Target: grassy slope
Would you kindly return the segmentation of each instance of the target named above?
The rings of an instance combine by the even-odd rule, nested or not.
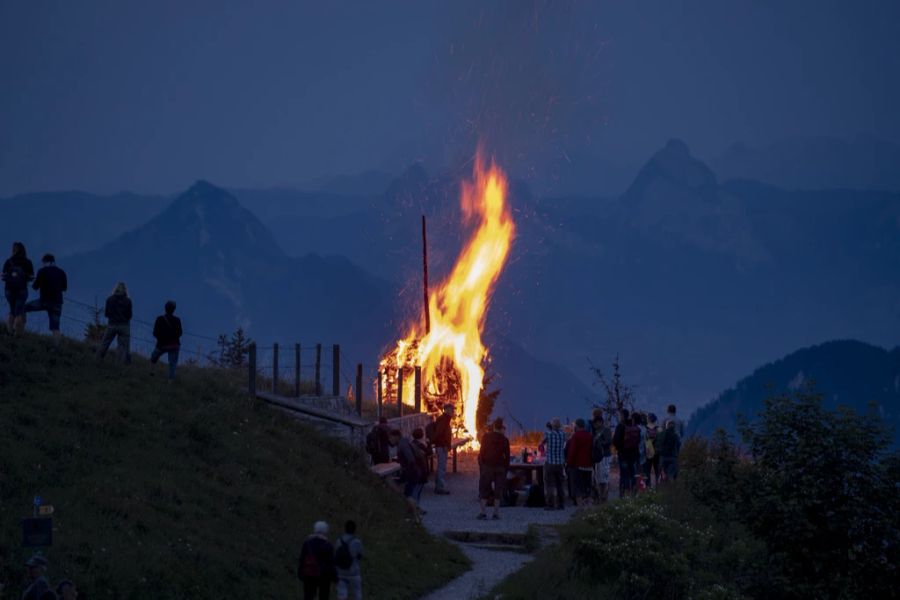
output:
[[[326,519],[334,530],[348,518],[356,519],[368,552],[362,570],[368,595],[385,598],[414,598],[465,570],[469,562],[452,544],[434,538],[406,519],[403,499],[367,471],[356,452],[269,408],[251,405],[224,373],[200,369],[182,369],[180,382],[170,386],[161,376],[149,377],[143,360],[128,368],[108,364],[96,366],[87,347],[70,343],[60,354],[49,354],[47,340],[33,337],[15,341],[0,335],[0,581],[11,582],[10,593],[21,586],[21,560],[29,553],[20,547],[19,518],[29,515],[32,496],[39,493],[54,507],[54,546],[46,552],[52,563],[51,578],[73,577],[90,598],[288,598],[299,594],[294,570],[300,546],[315,520]]]

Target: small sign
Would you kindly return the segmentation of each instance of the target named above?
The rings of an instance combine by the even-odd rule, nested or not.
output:
[[[24,548],[45,547],[52,546],[52,518],[47,517],[22,518],[22,544]]]
[[[41,505],[38,510],[38,514],[41,516],[49,516],[53,514],[55,510],[52,505]]]

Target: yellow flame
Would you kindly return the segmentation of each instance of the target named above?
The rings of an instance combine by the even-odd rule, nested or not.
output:
[[[473,231],[449,276],[431,291],[430,300],[431,330],[426,336],[420,323],[412,325],[406,337],[398,342],[392,358],[397,366],[421,366],[424,388],[432,390],[443,389],[440,366],[450,361],[458,375],[464,427],[472,435],[476,435],[475,416],[484,376],[483,363],[488,355],[481,338],[490,298],[497,280],[506,262],[515,233],[515,227],[507,200],[508,183],[505,174],[494,164],[486,167],[479,153],[476,157],[472,181],[463,182],[460,201],[464,218],[473,225]],[[404,380],[404,402],[410,402],[414,391],[413,382]]]

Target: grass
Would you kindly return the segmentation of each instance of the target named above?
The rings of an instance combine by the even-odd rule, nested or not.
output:
[[[366,550],[362,577],[368,597],[417,598],[468,569],[468,560],[451,543],[435,538],[407,519],[402,498],[368,471],[357,451],[271,409],[252,402],[238,391],[241,382],[222,370],[181,368],[178,381],[170,385],[161,374],[150,378],[146,360],[137,358],[134,365],[96,364],[88,347],[71,341],[54,354],[46,338],[31,336],[16,340],[0,336],[0,577],[12,597],[23,585],[21,564],[31,551],[21,548],[20,518],[30,515],[33,496],[38,494],[54,507],[54,545],[44,551],[51,562],[50,579],[73,578],[86,597],[120,599],[285,598],[299,595],[295,566],[301,545],[316,519],[330,522],[333,536],[346,519],[356,519]]]

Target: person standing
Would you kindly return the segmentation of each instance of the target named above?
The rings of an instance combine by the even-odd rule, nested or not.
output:
[[[106,300],[104,313],[107,320],[107,326],[102,340],[98,349],[97,359],[101,360],[105,357],[112,340],[117,339],[117,357],[126,364],[130,364],[131,360],[130,349],[130,325],[133,311],[132,302],[128,295],[126,284],[120,281],[115,286],[111,294]]]
[[[493,423],[492,430],[484,435],[481,440],[478,461],[480,474],[479,479],[479,489],[480,511],[476,518],[483,520],[487,518],[486,507],[489,498],[493,498],[493,519],[497,521],[500,517],[499,511],[510,463],[510,446],[508,438],[503,434],[504,425],[501,418],[497,418]]]
[[[651,413],[647,416],[646,436],[647,434],[646,447],[646,453],[647,461],[645,464],[645,476],[647,480],[647,486],[652,488],[651,483],[658,484],[660,477],[660,463],[659,446],[657,441],[660,432],[658,426],[658,421],[655,414]]]
[[[681,440],[676,430],[676,422],[668,420],[665,429],[661,435],[660,447],[661,467],[664,477],[669,481],[677,479],[678,471],[678,459],[680,452],[681,444]]]
[[[450,494],[446,487],[446,470],[448,457],[452,443],[452,422],[455,412],[455,407],[452,403],[448,403],[443,406],[443,413],[436,419],[434,427],[434,439],[431,440],[435,448],[436,460],[435,493],[441,495]]]
[[[593,482],[597,492],[597,498],[600,503],[604,503],[608,500],[609,488],[609,477],[611,457],[612,431],[605,423],[602,414],[595,417],[593,425],[594,435],[592,443],[592,458],[594,463],[593,476]]]
[[[55,256],[49,253],[42,256],[42,267],[38,271],[33,283],[33,289],[39,291],[39,299],[25,303],[25,313],[41,311],[46,311],[48,315],[49,329],[53,337],[54,345],[58,346],[60,342],[60,323],[63,300],[63,294],[67,289],[67,278],[65,272],[55,265]]]
[[[362,600],[360,561],[363,555],[363,546],[361,540],[356,535],[357,524],[349,519],[345,524],[345,532],[337,541],[335,552],[335,562],[337,577],[336,593],[338,600],[347,600],[351,595],[354,600]]]
[[[49,565],[48,560],[39,554],[35,554],[25,563],[28,586],[23,593],[21,599],[24,600],[40,600],[43,595],[50,589],[46,576],[47,569]]]
[[[584,419],[578,418],[575,423],[575,430],[568,445],[566,459],[567,465],[574,478],[573,487],[573,499],[576,504],[587,505],[591,495],[591,484],[593,468],[592,451],[593,439],[587,431]]]
[[[560,419],[555,418],[551,421],[550,428],[546,433],[542,443],[545,449],[544,479],[545,509],[550,510],[556,508],[560,510],[564,508],[564,480],[565,458],[564,450],[566,442]]]
[[[670,404],[667,408],[666,416],[664,422],[668,422],[670,421],[674,423],[675,430],[680,441],[684,438],[684,424],[682,420],[676,416],[676,411],[677,413],[676,405]]]
[[[337,580],[337,574],[334,563],[334,549],[327,539],[328,525],[325,521],[319,521],[314,524],[313,534],[304,541],[299,558],[298,571],[298,576],[302,584],[304,600],[328,600],[330,593],[330,585]]]
[[[7,329],[11,335],[21,335],[24,330],[26,316],[25,311],[28,295],[28,284],[34,277],[34,270],[32,262],[28,259],[24,244],[20,242],[14,242],[12,246],[12,255],[4,262],[2,270],[2,277],[4,284],[5,297],[9,306],[9,312],[7,322]]]
[[[424,453],[408,439],[404,438],[399,429],[393,429],[390,434],[391,445],[396,446],[397,450],[397,458],[402,468],[402,474],[404,486],[403,494],[409,506],[410,512],[416,522],[420,522],[422,512],[419,506],[422,489],[427,478],[427,464],[423,469]]]
[[[173,300],[168,300],[164,306],[165,313],[156,319],[153,330],[153,335],[156,340],[156,346],[150,357],[151,367],[151,374],[153,374],[153,368],[164,352],[168,355],[169,380],[174,380],[176,373],[180,348],[180,339],[183,333],[181,320],[174,315],[176,304]]]

